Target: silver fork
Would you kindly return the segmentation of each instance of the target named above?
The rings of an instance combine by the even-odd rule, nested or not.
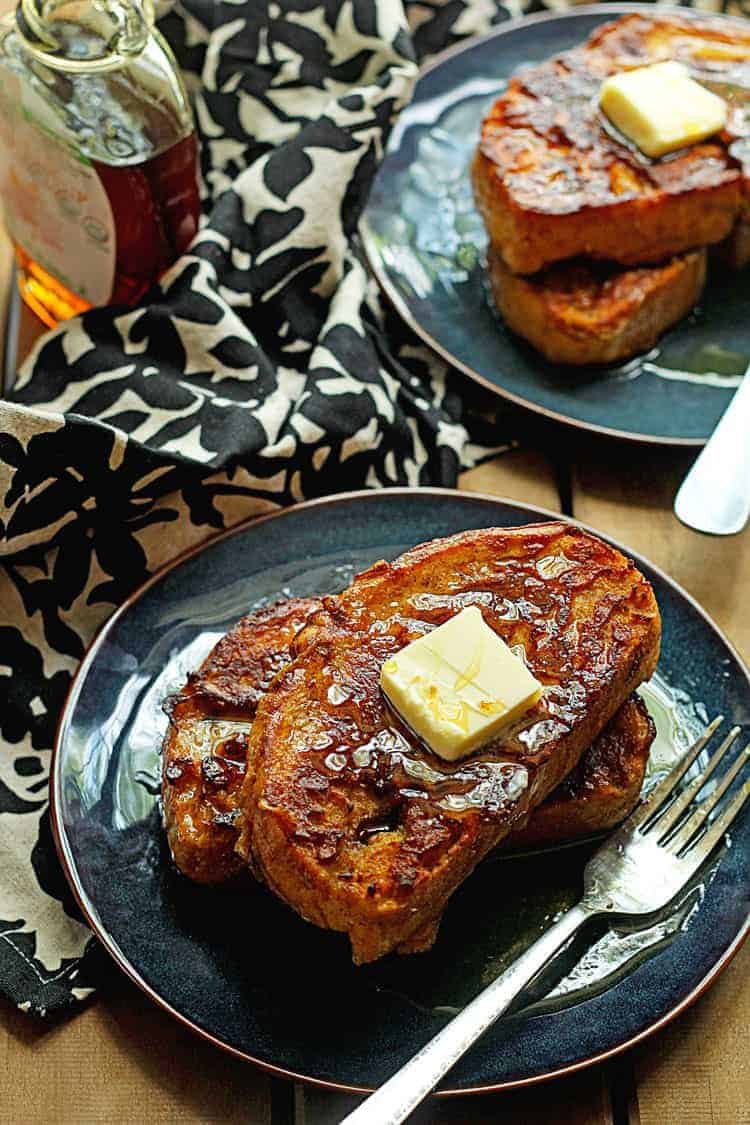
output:
[[[679,783],[712,738],[724,719],[722,715],[714,719],[685,755],[588,862],[584,872],[584,893],[580,902],[564,914],[528,950],[460,1012],[401,1069],[345,1119],[342,1125],[399,1125],[484,1032],[506,1011],[512,1002],[586,922],[597,916],[648,916],[670,904],[721,841],[750,794],[750,781],[745,781],[736,794],[722,803],[722,799],[744,764],[750,760],[750,743],[739,753],[713,790],[701,797],[701,791],[741,732],[739,726],[730,729],[703,770],[680,791]]]

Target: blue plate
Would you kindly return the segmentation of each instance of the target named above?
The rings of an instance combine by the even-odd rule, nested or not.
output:
[[[451,364],[497,393],[538,413],[579,427],[637,441],[698,446],[709,437],[750,361],[750,269],[739,274],[712,269],[700,308],[664,336],[653,352],[619,366],[576,368],[551,364],[505,327],[485,291],[484,264],[486,232],[473,203],[468,171],[482,118],[510,76],[521,64],[537,62],[582,42],[596,26],[623,13],[644,10],[636,5],[610,4],[510,21],[486,37],[442,53],[421,75],[411,103],[398,119],[371,193],[362,228],[364,246],[373,272],[385,293],[408,325]]]
[[[220,1046],[278,1072],[346,1089],[376,1086],[442,1026],[447,1017],[548,924],[550,915],[576,898],[590,844],[536,855],[489,858],[452,898],[435,948],[426,955],[388,959],[356,970],[344,936],[316,929],[252,881],[231,889],[198,888],[175,872],[165,846],[158,809],[159,747],[166,723],[160,704],[242,613],[280,595],[337,591],[362,567],[425,540],[469,528],[518,525],[549,518],[550,513],[489,498],[438,490],[398,490],[354,494],[301,505],[220,536],[157,575],[121,607],[93,643],[75,679],[60,726],[53,766],[53,823],[67,876],[95,933],[123,969],[152,997],[179,1019]],[[750,818],[744,818],[722,860],[674,910],[643,934],[589,930],[573,953],[563,982],[547,981],[531,1006],[502,1020],[453,1070],[447,1084],[455,1092],[527,1082],[586,1064],[621,1049],[675,1015],[712,980],[746,933],[750,880]],[[744,724],[750,720],[750,683],[736,654],[698,607],[660,572],[641,562],[657,593],[665,627],[659,681],[649,690],[663,748],[670,739],[683,746],[710,713]]]

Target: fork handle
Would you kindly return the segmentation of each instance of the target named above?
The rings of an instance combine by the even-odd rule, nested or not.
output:
[[[437,1083],[471,1046],[508,1008],[513,1001],[596,911],[581,902],[564,914],[505,971],[488,986],[423,1047],[419,1052],[344,1120],[341,1125],[399,1125],[422,1101]]]

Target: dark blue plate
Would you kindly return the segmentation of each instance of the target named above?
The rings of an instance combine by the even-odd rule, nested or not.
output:
[[[248,608],[287,593],[299,595],[340,589],[362,567],[423,540],[469,528],[536,522],[550,513],[481,496],[436,490],[396,490],[355,494],[301,505],[223,535],[156,576],[118,611],[92,645],[72,688],[59,731],[53,769],[53,821],[66,873],[94,931],[122,968],[162,1006],[216,1044],[283,1073],[345,1088],[374,1086],[405,1061],[468,997],[544,927],[557,909],[575,900],[590,845],[512,858],[491,857],[453,897],[435,948],[428,955],[389,958],[366,968],[353,968],[345,938],[310,926],[253,881],[228,891],[195,887],[174,871],[165,848],[158,808],[159,745],[166,721],[159,704],[228,627]],[[647,935],[589,933],[584,938],[600,962],[592,973],[590,951],[561,990],[497,1025],[454,1069],[447,1085],[456,1092],[533,1081],[616,1052],[670,1018],[706,987],[737,948],[747,925],[750,843],[750,818],[745,817],[717,870],[708,873],[699,909],[694,895]],[[640,562],[654,585],[665,623],[660,686],[653,700],[659,725],[671,735],[720,712],[739,724],[750,721],[750,683],[735,653],[698,607],[661,573]]]
[[[506,398],[562,422],[636,441],[698,446],[709,437],[750,361],[750,269],[739,274],[713,269],[699,309],[664,336],[653,352],[622,365],[582,369],[551,364],[506,329],[487,296],[484,281],[485,229],[473,203],[468,170],[483,116],[513,72],[522,64],[539,61],[582,42],[596,26],[623,13],[644,10],[636,5],[609,4],[508,22],[488,36],[442,53],[421,75],[412,102],[399,118],[373,186],[362,227],[364,245],[373,272],[388,298],[411,328],[455,367]]]

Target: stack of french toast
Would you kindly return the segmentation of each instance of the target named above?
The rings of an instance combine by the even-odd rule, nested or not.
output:
[[[509,83],[484,120],[471,172],[475,197],[489,234],[488,275],[494,300],[508,326],[554,363],[583,365],[619,362],[652,348],[661,334],[692,310],[705,286],[710,249],[722,268],[740,269],[750,261],[750,31],[739,22],[698,20],[669,14],[648,16],[632,14],[598,28],[585,44],[540,64],[523,68]],[[692,78],[726,100],[728,109],[725,127],[713,136],[659,158],[649,158],[611,125],[599,106],[600,87],[610,76],[666,60],[682,62]]]
[[[417,952],[432,946],[447,899],[492,848],[550,844],[608,829],[626,815],[638,799],[655,727],[635,689],[654,672],[659,652],[660,618],[652,588],[635,566],[616,549],[577,527],[553,523],[469,531],[415,547],[394,561],[375,563],[338,596],[287,599],[248,614],[225,636],[167,705],[170,723],[163,746],[163,813],[172,856],[180,872],[203,885],[241,879],[251,872],[310,922],[348,934],[357,964],[394,952]],[[458,762],[441,759],[390,708],[380,686],[381,668],[417,639],[449,621],[468,607],[479,607],[484,623],[518,656],[541,685],[541,694],[514,725]]]

